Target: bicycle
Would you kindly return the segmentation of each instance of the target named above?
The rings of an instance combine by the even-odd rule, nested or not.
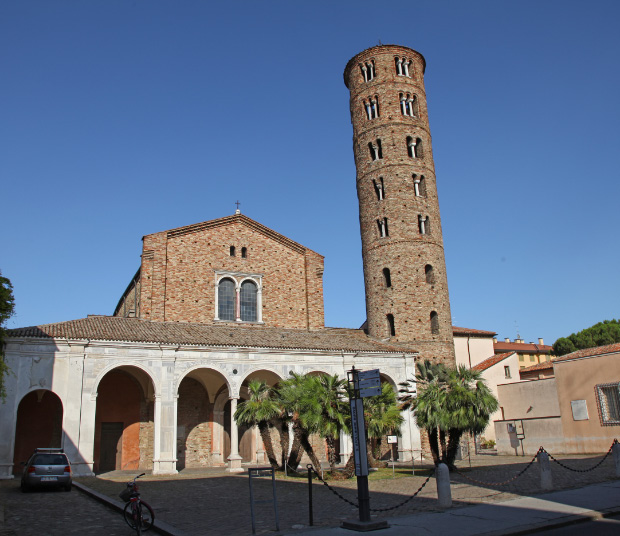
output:
[[[126,489],[118,495],[126,504],[124,510],[124,518],[126,522],[131,528],[135,530],[138,536],[152,527],[155,517],[154,511],[149,504],[141,500],[138,486],[136,480],[146,474],[142,473],[126,484]]]

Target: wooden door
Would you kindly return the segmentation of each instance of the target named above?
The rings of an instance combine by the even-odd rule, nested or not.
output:
[[[121,469],[122,459],[122,446],[123,422],[101,422],[101,429],[100,452],[99,468],[99,472],[106,472]]]

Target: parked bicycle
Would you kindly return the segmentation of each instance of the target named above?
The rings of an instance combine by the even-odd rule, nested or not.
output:
[[[138,536],[152,527],[155,517],[153,510],[146,502],[141,500],[138,486],[136,480],[146,474],[142,473],[126,484],[126,488],[118,495],[126,504],[124,510],[124,519],[131,528],[135,530]]]

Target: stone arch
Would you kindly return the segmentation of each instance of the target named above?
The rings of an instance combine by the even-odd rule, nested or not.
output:
[[[147,375],[150,380],[153,387],[153,396],[155,397],[160,395],[160,387],[151,369],[150,369],[139,362],[133,361],[116,361],[108,365],[101,371],[99,372],[94,381],[91,393],[93,399],[97,397],[99,385],[104,376],[105,376],[111,371],[118,368],[129,367],[139,369]]]
[[[272,382],[265,380],[271,387],[283,379],[282,374],[278,372],[273,368],[267,367],[258,367],[253,369],[246,373],[241,382],[242,385],[247,384],[247,382],[253,379],[257,379],[261,374],[263,372],[267,372],[271,378],[277,377],[279,381]]]
[[[179,388],[182,380],[199,370],[209,371],[214,373],[221,378],[223,382],[227,388],[229,392],[232,392],[231,386],[232,388],[231,382],[225,372],[219,369],[212,366],[208,366],[197,364],[186,369],[179,377],[175,386],[175,393],[179,394],[178,393]],[[212,400],[214,400],[213,396],[217,393],[214,392],[213,395]]]
[[[146,367],[124,363],[109,367],[99,375],[96,382],[96,404],[94,450],[94,470],[99,473],[114,470],[133,470],[152,468],[154,449],[154,412],[155,384],[151,375]]]
[[[248,443],[251,439],[251,454],[252,460],[258,463],[267,463],[266,449],[257,426],[249,430],[239,427],[239,447],[240,453],[244,448],[248,448]],[[246,374],[242,382],[240,392],[240,401],[247,399],[248,395],[247,386],[250,381],[255,380],[261,380],[266,382],[271,388],[283,380],[282,374],[269,367],[261,367],[252,370]],[[281,453],[279,432],[274,427],[270,430],[272,444],[276,459],[280,459]],[[248,432],[251,432],[251,438],[247,437]]]
[[[20,463],[28,460],[35,448],[59,448],[63,446],[64,440],[63,426],[64,410],[61,398],[51,390],[39,387],[31,389],[23,396],[18,405],[16,413],[15,441],[14,448],[13,469],[16,474],[21,471]]]
[[[221,370],[211,367],[197,365],[186,370],[176,383],[175,390],[178,396],[177,403],[177,469],[212,466],[223,462],[222,456],[221,441],[223,421],[223,409],[216,407],[217,395],[224,392],[227,401],[231,386],[227,377]]]

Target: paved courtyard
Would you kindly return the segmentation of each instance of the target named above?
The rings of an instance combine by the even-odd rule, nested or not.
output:
[[[206,470],[185,470],[174,476],[167,477],[147,475],[141,479],[142,497],[153,506],[158,518],[188,535],[249,535],[251,531],[248,474],[231,475],[220,469]],[[78,492],[46,492],[20,493],[17,480],[0,482],[0,535],[56,535],[77,533],[93,535],[130,535],[131,531],[120,515]],[[458,474],[451,474],[453,507],[505,500],[540,493],[538,465],[534,463],[525,473],[514,481],[497,487],[474,482]],[[411,467],[396,467],[397,478],[391,478],[391,469],[370,477],[371,508],[388,508],[403,501],[422,485],[432,467],[426,463],[416,465],[416,476],[411,476]],[[279,478],[276,483],[281,530],[289,532],[308,526],[308,487],[306,478]],[[510,479],[524,468],[532,458],[480,455],[458,462],[462,475],[484,482],[500,482]],[[338,526],[342,520],[357,517],[357,509],[341,500],[323,485],[315,481],[313,491],[315,525]],[[610,455],[599,468],[583,473],[571,472],[551,462],[555,489],[567,489],[615,479],[614,460]],[[124,485],[136,473],[114,472],[95,477],[78,479],[81,483],[117,500]],[[418,496],[403,506],[386,513],[379,513],[379,517],[435,511],[437,507],[435,482],[433,477]],[[272,507],[266,503],[260,505],[257,517],[257,534],[263,534],[276,531]],[[602,457],[559,456],[565,464],[576,469],[588,469],[600,461]],[[356,503],[356,483],[353,479],[345,482],[329,481],[339,494]],[[271,480],[257,478],[255,490],[257,500],[269,499],[271,495]]]

